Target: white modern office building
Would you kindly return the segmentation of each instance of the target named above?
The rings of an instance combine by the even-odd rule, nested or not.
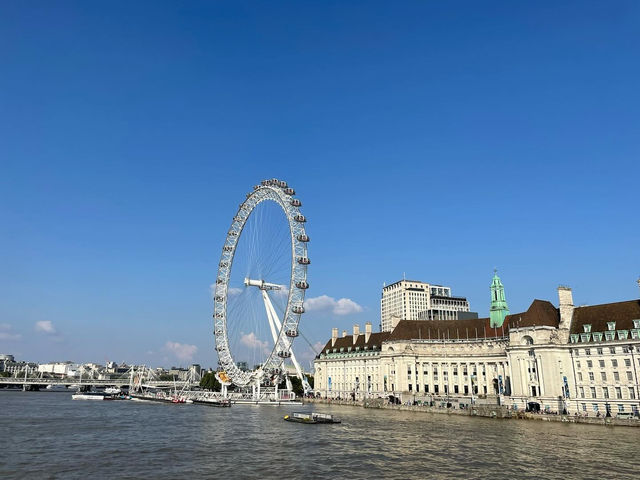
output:
[[[381,299],[381,332],[390,332],[400,320],[455,320],[459,318],[459,312],[469,312],[469,304],[466,298],[452,296],[450,287],[426,283],[420,281],[404,279],[383,287]]]

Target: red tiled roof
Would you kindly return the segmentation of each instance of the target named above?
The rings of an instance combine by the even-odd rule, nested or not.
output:
[[[583,325],[590,324],[592,332],[602,332],[608,330],[607,322],[616,322],[615,330],[624,330],[633,329],[633,319],[640,319],[640,300],[633,300],[621,302],[581,307],[576,307],[574,311],[573,316],[570,333],[584,333]]]
[[[508,315],[502,327],[498,328],[491,327],[489,318],[458,320],[436,320],[432,321],[414,320],[401,320],[389,336],[388,341],[418,339],[443,339],[460,340],[501,336],[507,334],[510,328],[537,326],[546,326],[559,327],[559,315],[558,311],[550,302],[535,299],[526,312]]]
[[[370,333],[369,341],[365,343],[365,333],[360,333],[354,345],[353,339],[353,335],[348,335],[345,337],[337,337],[335,345],[332,346],[331,338],[322,349],[322,353],[328,353],[329,350],[335,349],[339,352],[341,348],[345,348],[345,352],[348,347],[359,347],[363,351],[365,346],[371,349],[374,345],[378,348],[380,348],[383,342],[388,338],[389,332]]]

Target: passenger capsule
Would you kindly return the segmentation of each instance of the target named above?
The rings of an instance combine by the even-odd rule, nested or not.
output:
[[[216,301],[220,302],[224,300],[224,297],[222,296],[217,295],[219,296],[215,296],[215,301]]]
[[[261,185],[263,186],[267,186],[269,181],[267,180],[263,180],[262,182],[261,180]]]
[[[292,309],[293,313],[297,314],[301,314],[305,312],[305,310],[303,306],[297,305],[295,306],[293,306]]]
[[[300,214],[301,215],[296,215],[294,218],[295,221],[302,223],[306,222],[306,220],[305,216]]]
[[[295,195],[295,190],[293,188],[289,187],[283,189],[284,193],[288,195]]]
[[[297,236],[297,240],[301,242],[308,242],[310,241],[310,237],[308,235],[304,234],[301,234]]]
[[[221,278],[217,278],[219,279],[216,279],[216,284],[224,284],[225,282],[225,280]]]
[[[296,330],[292,329],[285,331],[287,337],[297,337],[299,334],[300,333]]]
[[[300,281],[295,284],[296,287],[300,289],[307,289],[309,288],[309,284],[305,281]]]
[[[293,198],[295,199],[291,199],[290,204],[291,205],[295,207],[300,207],[302,205],[301,200]]]
[[[233,251],[233,247],[231,246],[224,246],[222,251],[229,252]]]
[[[305,265],[309,265],[310,263],[310,262],[309,258],[305,257],[298,257],[297,261],[298,261],[299,264]]]
[[[282,358],[287,358],[291,357],[291,353],[288,351],[279,351],[278,354],[279,357]]]
[[[288,186],[286,181],[280,181],[279,184],[280,187],[283,188],[287,188],[287,186]]]

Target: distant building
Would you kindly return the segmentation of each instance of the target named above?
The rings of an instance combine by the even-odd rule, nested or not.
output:
[[[244,361],[240,361],[236,363],[236,365],[239,369],[243,371],[247,371],[249,370],[248,363]]]
[[[450,287],[404,279],[383,287],[381,299],[381,332],[391,331],[399,320],[455,320],[459,318],[459,312],[469,312],[469,304],[466,298],[452,296]]]
[[[13,355],[7,354],[0,354],[0,372],[2,372],[6,371],[6,364],[9,363],[14,363],[15,359]]]
[[[62,378],[69,376],[74,376],[78,366],[72,364],[71,362],[54,362],[52,363],[40,364],[37,369],[39,373],[46,374]]]

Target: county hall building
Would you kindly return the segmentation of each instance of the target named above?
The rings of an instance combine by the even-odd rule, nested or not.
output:
[[[622,415],[639,414],[640,333],[640,300],[635,300],[590,306],[574,306],[571,288],[558,287],[558,308],[546,300],[534,300],[525,312],[511,314],[508,309],[503,284],[495,274],[491,286],[490,318],[466,318],[454,320],[400,320],[395,316],[388,331],[373,333],[369,322],[362,333],[356,324],[351,335],[344,331],[340,337],[336,328],[315,361],[315,393],[326,398],[358,399],[394,396],[404,402],[418,401],[464,408],[475,402],[495,400],[514,409],[539,409],[556,412]]]

